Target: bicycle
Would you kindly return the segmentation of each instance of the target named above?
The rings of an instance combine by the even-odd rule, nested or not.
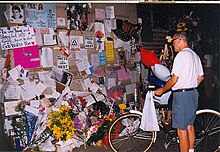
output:
[[[135,106],[135,110],[129,110],[129,112],[117,118],[112,124],[108,132],[108,139],[110,148],[115,152],[122,151],[130,152],[136,151],[145,152],[149,150],[152,145],[156,142],[157,136],[157,131],[143,131],[140,127],[141,122],[142,112],[138,111]],[[204,109],[196,111],[196,119],[194,124],[196,135],[195,147],[195,151],[202,152],[213,152],[219,148],[219,141],[217,144],[216,140],[219,139],[220,141],[220,113],[216,111],[209,109]],[[157,101],[155,101],[155,107],[157,111],[158,119],[158,124],[161,130],[162,130],[166,133],[164,146],[166,150],[170,144],[179,143],[178,137],[175,129],[171,128],[171,124],[166,124],[167,114],[169,113],[169,109],[170,105],[166,104],[162,105]],[[137,99],[135,97],[135,103],[137,103]],[[212,141],[215,140],[215,142]]]

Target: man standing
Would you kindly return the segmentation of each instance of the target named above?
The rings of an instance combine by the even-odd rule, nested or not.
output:
[[[196,88],[201,83],[204,78],[203,74],[204,75],[202,67],[201,61],[197,54],[191,50],[188,46],[189,38],[186,32],[177,32],[173,37],[173,45],[176,53],[178,52],[174,60],[172,71],[172,77],[168,81],[163,88],[158,88],[160,89],[155,90],[155,95],[160,96],[166,91],[172,88],[173,92],[172,115],[172,127],[177,129],[177,133],[179,138],[180,144],[180,152],[193,152],[194,150],[195,136],[195,132],[193,124],[195,119],[197,107],[198,107],[198,98],[199,94]]]

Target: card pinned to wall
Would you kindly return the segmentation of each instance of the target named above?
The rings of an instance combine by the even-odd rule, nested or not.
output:
[[[35,32],[36,42],[39,46],[43,46],[44,45],[43,42],[43,36],[40,29],[35,29]]]
[[[108,78],[107,85],[108,86],[107,89],[109,90],[111,87],[116,86],[116,78]]]
[[[62,32],[62,31],[58,33],[58,39],[61,44],[59,45],[64,46],[66,46],[67,48],[69,40],[69,35],[68,37],[67,32]]]
[[[88,61],[88,60],[84,58],[80,60],[77,60],[76,64],[78,69],[80,72],[85,70],[91,67],[91,66]]]
[[[115,18],[115,15],[114,6],[106,6],[105,8],[106,18]]]
[[[104,9],[100,9],[96,8],[95,11],[95,18],[98,19],[105,19],[106,18],[105,15],[105,10]]]
[[[35,68],[40,67],[40,56],[39,49],[38,45],[33,45],[35,46],[31,46],[19,48],[15,48],[13,49],[14,59],[14,66],[16,66],[20,64],[23,68]]]
[[[98,67],[100,65],[99,62],[99,58],[98,54],[91,54],[91,66],[96,67]]]
[[[88,50],[86,49],[80,49],[80,51],[76,51],[75,54],[75,56],[76,60],[87,59],[88,61]]]
[[[43,37],[43,42],[45,46],[53,45],[57,45],[58,44],[57,41],[57,36],[53,34],[44,34]]]
[[[99,62],[100,65],[105,65],[106,63],[106,52],[98,52]]]
[[[57,28],[56,15],[56,4],[48,3],[27,3],[25,9],[26,9],[26,13],[25,15],[26,21],[28,25],[32,25],[35,28],[41,29],[46,28],[51,28],[55,30]]]
[[[57,17],[57,26],[66,26],[65,19],[66,18]]]

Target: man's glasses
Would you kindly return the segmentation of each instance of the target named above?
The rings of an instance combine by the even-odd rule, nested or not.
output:
[[[172,43],[174,43],[175,39],[176,40],[180,38],[173,38],[171,42]]]

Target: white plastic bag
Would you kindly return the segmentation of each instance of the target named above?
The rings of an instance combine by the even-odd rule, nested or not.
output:
[[[159,128],[156,112],[153,99],[153,91],[148,91],[146,95],[144,106],[142,114],[142,116],[140,128],[145,131],[157,131],[161,130]]]

